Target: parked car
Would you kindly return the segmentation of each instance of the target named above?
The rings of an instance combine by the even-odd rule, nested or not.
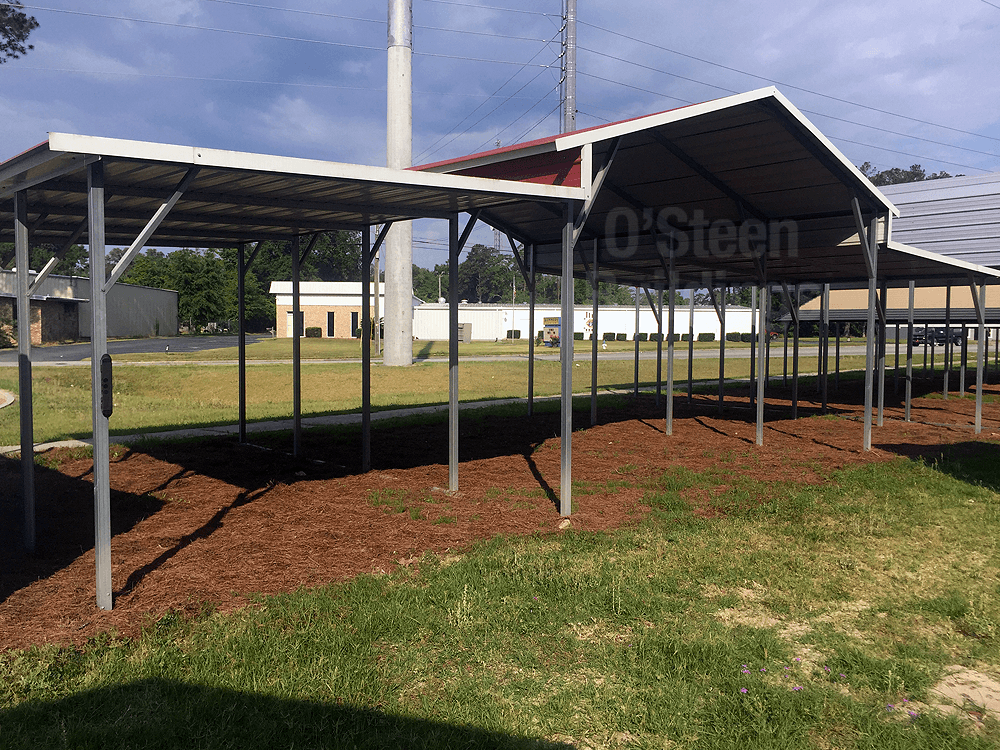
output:
[[[961,345],[962,341],[962,335],[961,328],[955,328],[935,327],[926,329],[926,337],[924,327],[915,327],[913,337],[913,346],[924,346],[928,344],[935,346],[942,346],[950,338],[952,344]]]

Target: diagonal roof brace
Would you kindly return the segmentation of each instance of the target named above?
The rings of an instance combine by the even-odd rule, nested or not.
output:
[[[381,247],[393,222],[391,221],[385,223],[379,232],[373,244],[372,248],[368,250],[366,259],[368,266],[371,266],[374,261],[375,256]]]
[[[200,167],[195,166],[188,169],[185,175],[169,199],[163,203],[116,265],[102,291],[106,294],[127,269],[135,257],[152,236],[200,171]]]
[[[645,293],[647,299],[656,321],[659,326],[660,323],[660,316],[658,306],[655,304],[648,287],[643,286],[642,288]]]
[[[585,202],[578,216],[574,226],[571,247],[575,247],[583,231],[592,209],[599,195],[600,191],[614,161],[621,140],[619,136],[612,139],[597,174],[592,179],[590,195]]]
[[[876,272],[876,259],[874,251],[874,244],[877,239],[873,236],[867,236],[864,225],[864,221],[857,196],[853,196],[851,202],[853,212],[860,242],[869,278],[875,278]]]
[[[970,272],[969,277],[969,281],[973,300],[979,325],[985,325],[985,311],[983,307],[982,302],[978,293],[977,285],[974,276]],[[985,286],[985,279],[984,283],[979,286]]]

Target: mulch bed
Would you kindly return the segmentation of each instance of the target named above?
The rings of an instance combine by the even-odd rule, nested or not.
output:
[[[560,454],[557,416],[487,418],[462,415],[459,494],[447,494],[447,425],[439,422],[390,430],[376,424],[373,436],[373,471],[360,473],[357,436],[306,432],[301,460],[279,450],[242,446],[228,439],[115,448],[111,466],[114,610],[107,612],[95,608],[92,463],[65,450],[50,452],[37,472],[37,550],[32,556],[21,551],[19,515],[9,501],[0,508],[0,650],[43,644],[80,644],[104,630],[131,636],[168,611],[198,612],[206,602],[222,612],[248,605],[248,595],[287,592],[414,564],[426,552],[455,553],[493,535],[562,534],[558,505]],[[833,469],[897,456],[937,455],[948,445],[973,441],[974,396],[914,399],[913,423],[902,422],[902,407],[894,398],[886,410],[886,424],[873,432],[874,451],[862,452],[861,395],[856,385],[845,384],[830,410],[849,419],[807,418],[818,411],[814,393],[802,388],[798,421],[789,419],[788,394],[777,390],[768,399],[764,447],[755,447],[754,414],[746,397],[728,397],[724,415],[712,397],[676,398],[674,436],[664,436],[663,410],[646,397],[600,413],[601,424],[589,427],[589,411],[576,412],[573,442],[575,491],[571,528],[595,531],[636,524],[647,511],[643,489],[616,487],[613,479],[637,484],[676,465],[700,470],[723,463],[734,472],[768,481],[818,482]],[[19,461],[0,458],[0,498],[17,497],[20,485]],[[1000,436],[1000,412],[992,402],[984,407],[982,441]],[[707,498],[691,497],[697,513]],[[999,386],[986,386],[985,394],[1000,395]]]

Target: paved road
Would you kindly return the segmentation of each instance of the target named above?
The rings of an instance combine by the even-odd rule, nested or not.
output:
[[[219,335],[217,336],[191,336],[120,340],[108,341],[108,350],[111,355],[142,353],[165,353],[168,346],[170,352],[194,352],[238,346],[238,335]],[[76,343],[32,348],[31,357],[33,364],[68,362],[78,362],[91,358],[91,343]],[[18,358],[17,350],[0,350],[0,365],[16,365]],[[272,337],[268,334],[247,334],[247,343],[251,344]]]
[[[191,336],[108,341],[110,355],[145,353],[165,353],[168,346],[170,353],[194,352],[238,346],[238,336],[231,335]],[[33,347],[31,355],[33,365],[79,365],[91,357],[91,347],[88,343]],[[185,365],[198,364],[231,365],[237,364],[237,360],[220,360],[202,361],[185,359],[122,364],[154,366],[159,365]],[[460,356],[460,360],[465,361],[515,361],[527,359],[527,353],[486,356]],[[599,351],[599,359],[607,361],[615,360],[630,361],[634,359],[634,351]],[[591,357],[590,342],[577,343],[574,349],[574,361],[589,361]],[[0,350],[0,366],[16,366],[18,355],[16,350]],[[540,348],[535,353],[536,360],[559,361],[558,349]],[[865,355],[865,345],[841,344],[841,356]],[[694,349],[694,359],[717,359],[718,348]],[[750,358],[751,348],[726,349],[726,357],[734,359]],[[800,347],[800,357],[804,359],[818,357],[818,347]],[[686,360],[688,355],[687,345],[676,345],[674,351],[676,360]],[[308,363],[348,363],[361,361],[354,359],[303,360]],[[270,338],[270,334],[247,334],[247,344]],[[249,360],[247,364],[275,364],[291,360]],[[644,350],[639,353],[642,360],[656,359],[656,351]],[[447,362],[447,357],[431,357],[416,361]],[[772,346],[772,357],[781,355],[780,343]],[[373,358],[376,363],[381,358]]]

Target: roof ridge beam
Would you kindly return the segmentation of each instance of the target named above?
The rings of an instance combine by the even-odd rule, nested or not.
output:
[[[740,209],[741,213],[745,211],[751,214],[759,221],[766,222],[769,218],[757,207],[678,146],[656,130],[651,130],[649,134],[658,143],[670,152],[674,156],[734,202]]]

